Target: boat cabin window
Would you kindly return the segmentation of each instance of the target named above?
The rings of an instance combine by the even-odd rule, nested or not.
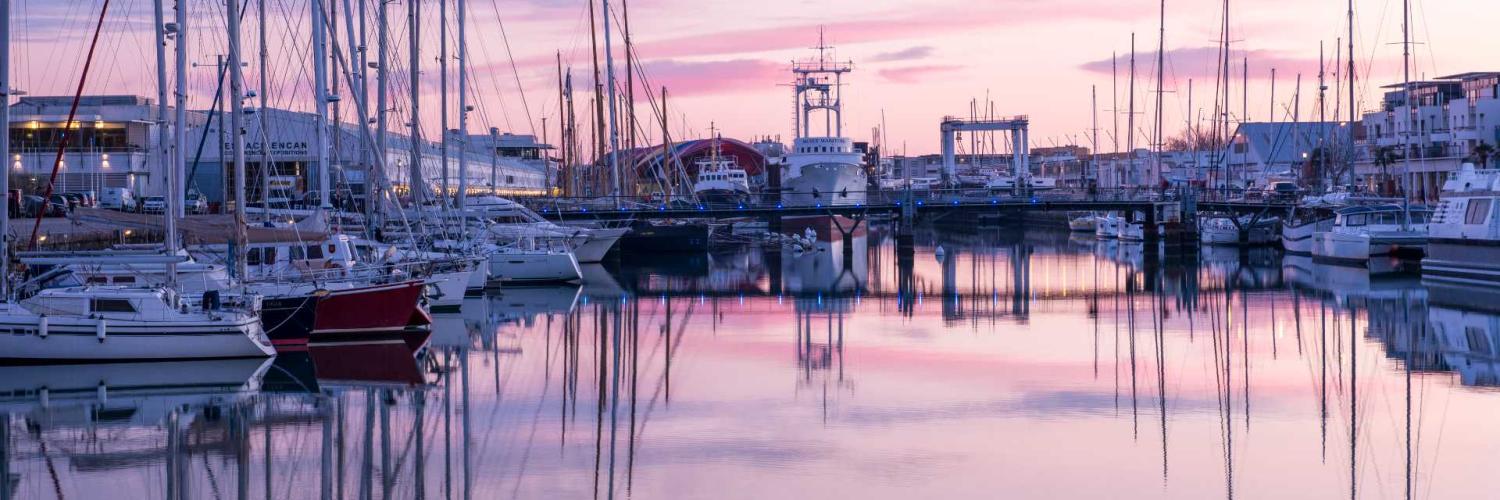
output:
[[[1410,221],[1411,224],[1427,224],[1431,216],[1431,213],[1423,211],[1421,212],[1414,212],[1411,214]]]
[[[108,284],[108,278],[103,276],[88,276],[85,281],[86,284]]]
[[[128,299],[96,299],[91,300],[91,311],[96,312],[119,313],[134,313],[136,310]]]
[[[1491,208],[1491,199],[1473,199],[1469,200],[1465,220],[1465,224],[1477,225],[1478,224],[1484,224],[1487,218]]]
[[[306,258],[311,259],[320,259],[324,257],[322,246],[318,245],[307,246]]]
[[[117,276],[113,278],[113,283],[118,284],[133,284],[136,282],[136,278],[133,276]]]
[[[246,253],[246,260],[248,265],[260,265],[262,262],[262,249],[258,248],[250,248]]]
[[[1364,226],[1367,222],[1367,214],[1352,214],[1344,216],[1344,226]]]
[[[1465,327],[1465,334],[1468,343],[1469,351],[1484,354],[1493,354],[1492,346],[1489,338],[1484,330],[1474,327]]]
[[[263,256],[263,260],[265,264],[273,264],[277,262],[277,247],[269,247],[264,249]]]

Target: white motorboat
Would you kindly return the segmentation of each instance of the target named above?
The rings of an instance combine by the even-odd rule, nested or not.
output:
[[[174,291],[164,288],[136,288],[118,285],[45,289],[17,303],[0,303],[0,329],[9,334],[0,336],[0,359],[36,362],[72,362],[260,357],[272,356],[275,350],[262,331],[259,317],[252,313],[217,309],[212,303],[195,310],[177,304]]]
[[[1335,216],[1330,212],[1319,210],[1297,210],[1289,217],[1282,220],[1280,229],[1281,233],[1280,237],[1283,248],[1290,253],[1300,255],[1311,255],[1313,251],[1316,233],[1329,231],[1333,227]]]
[[[1405,207],[1394,205],[1348,207],[1337,211],[1333,226],[1329,231],[1316,233],[1314,238],[1313,255],[1316,262],[1358,265],[1365,265],[1372,257],[1397,256],[1406,253],[1421,253],[1426,245],[1428,221],[1432,212],[1424,207]]]
[[[568,241],[579,262],[601,262],[616,245],[621,237],[630,232],[628,228],[591,227],[583,225],[559,224],[549,221],[530,209],[512,200],[493,196],[481,196],[468,199],[464,208],[471,216],[482,218],[491,223],[488,233],[500,239],[495,243],[503,245],[522,237],[535,237],[544,234],[551,234]]]
[[[1251,216],[1243,216],[1236,218],[1224,216],[1204,217],[1200,222],[1199,230],[1200,243],[1208,245],[1268,245],[1278,240],[1279,220],[1275,218],[1267,218],[1257,219]]]
[[[1069,217],[1069,230],[1076,232],[1087,232],[1092,233],[1096,232],[1098,223],[1098,217],[1094,214],[1090,212],[1075,214]]]
[[[1442,199],[1429,226],[1427,253],[1422,262],[1423,279],[1489,285],[1500,285],[1500,217],[1494,214],[1500,207],[1500,170],[1476,170],[1473,164],[1465,164],[1459,171],[1452,174],[1443,186]]]
[[[1095,234],[1097,238],[1113,239],[1119,237],[1119,225],[1121,221],[1121,217],[1115,212],[1111,211],[1096,217],[1096,225]]]

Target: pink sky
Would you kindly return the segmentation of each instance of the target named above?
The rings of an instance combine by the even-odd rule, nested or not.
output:
[[[791,107],[786,67],[791,59],[809,56],[821,25],[840,59],[853,60],[857,71],[847,80],[845,134],[866,141],[884,116],[891,151],[917,154],[937,151],[936,123],[944,115],[967,115],[971,99],[991,99],[998,115],[1030,114],[1035,146],[1090,142],[1090,85],[1098,85],[1102,150],[1112,150],[1110,53],[1120,57],[1119,104],[1122,130],[1125,126],[1127,56],[1132,32],[1137,33],[1137,130],[1149,130],[1157,37],[1155,1],[995,0],[984,2],[867,0],[766,0],[754,3],[722,0],[637,0],[630,3],[631,28],[652,92],[669,87],[673,138],[704,136],[711,122],[729,136],[791,135]],[[587,3],[579,0],[527,0],[519,2],[470,2],[471,93],[478,102],[469,127],[476,132],[491,126],[520,133],[536,132],[546,118],[549,138],[557,136],[556,56],[574,71],[580,120],[587,119],[589,73]],[[1249,58],[1249,119],[1265,120],[1272,111],[1270,69],[1277,68],[1275,108],[1279,119],[1289,119],[1297,72],[1302,74],[1301,117],[1315,117],[1318,43],[1324,40],[1331,60],[1336,38],[1345,35],[1342,1],[1260,0],[1233,6],[1232,35]],[[47,2],[17,2],[16,86],[35,95],[71,93],[99,2],[60,6]],[[1500,8],[1483,0],[1414,3],[1415,78],[1500,68],[1487,66],[1484,37]],[[1180,129],[1189,117],[1187,79],[1193,78],[1193,110],[1203,110],[1213,92],[1214,40],[1218,38],[1218,2],[1167,2],[1166,129]],[[119,0],[112,4],[89,92],[155,94],[150,2]],[[305,1],[270,1],[272,106],[305,108],[310,93]],[[1378,97],[1378,87],[1400,79],[1400,1],[1358,0],[1356,54],[1362,80],[1357,87],[1362,103]],[[424,125],[430,135],[437,131],[436,1],[423,2]],[[213,55],[223,51],[222,7],[193,2],[192,61],[212,65]],[[396,93],[405,96],[406,3],[392,3],[391,12]],[[251,2],[243,35],[249,58],[246,79],[253,86],[258,77],[255,3]],[[212,95],[212,68],[193,69],[195,107],[206,107]],[[644,85],[637,91],[639,120],[657,136]],[[404,123],[405,97],[399,97],[394,124]],[[1239,108],[1240,70],[1236,65],[1233,100]],[[503,40],[497,15],[506,23]]]

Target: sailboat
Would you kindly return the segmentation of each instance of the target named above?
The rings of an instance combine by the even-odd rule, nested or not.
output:
[[[206,293],[197,308],[190,308],[179,299],[177,291],[170,281],[167,286],[93,285],[42,290],[19,301],[9,300],[10,283],[0,283],[7,299],[0,306],[0,340],[0,360],[11,362],[43,362],[147,360],[266,357],[275,353],[254,310],[259,302],[252,296],[245,310],[225,309],[216,292]],[[170,268],[176,261],[177,236],[173,216],[176,196],[169,196],[163,215],[166,227],[166,262]],[[9,248],[0,248],[0,277],[8,276]],[[176,189],[175,169],[168,169],[168,189]],[[9,103],[3,103],[0,122],[9,122]],[[0,144],[0,155],[9,156],[8,136]],[[8,220],[0,216],[0,234],[8,234]],[[9,86],[8,63],[4,74],[0,74],[0,85]],[[0,22],[10,26],[9,9],[0,9],[4,17]],[[158,46],[158,62],[164,61],[164,47]],[[160,84],[164,95],[166,82],[163,77]],[[231,16],[231,24],[237,23],[237,13]],[[165,73],[165,67],[159,64],[159,73]],[[69,122],[75,120],[70,111]]]

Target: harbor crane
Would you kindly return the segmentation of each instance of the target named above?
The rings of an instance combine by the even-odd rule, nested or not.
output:
[[[943,162],[943,183],[950,184],[956,179],[955,134],[961,131],[975,132],[982,131],[1007,131],[1011,132],[1012,156],[1012,174],[1015,180],[1014,185],[1017,194],[1024,192],[1030,185],[1030,179],[1028,135],[1029,118],[1023,114],[1009,118],[997,119],[967,120],[949,116],[944,118],[940,125]]]

